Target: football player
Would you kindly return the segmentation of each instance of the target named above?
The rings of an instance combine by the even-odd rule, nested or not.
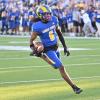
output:
[[[60,59],[60,55],[58,49],[58,38],[59,37],[60,40],[63,46],[64,50],[64,54],[68,56],[70,55],[70,53],[66,45],[61,31],[58,24],[58,20],[54,15],[53,17],[52,13],[51,8],[46,5],[41,5],[37,8],[36,13],[37,15],[40,20],[34,23],[32,27],[32,32],[30,40],[30,47],[34,52],[35,55],[42,58],[43,59],[51,65],[56,69],[59,69],[60,72],[62,77],[72,88],[76,94],[80,94],[82,91],[82,89],[76,86],[73,82],[68,74],[65,70],[64,66],[61,61]],[[34,43],[36,38],[38,37],[36,36],[39,36],[42,43],[44,47],[43,54],[37,50]],[[58,36],[57,38],[57,34]]]

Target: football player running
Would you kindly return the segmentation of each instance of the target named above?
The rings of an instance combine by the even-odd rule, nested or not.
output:
[[[61,61],[60,58],[60,54],[58,50],[58,38],[59,36],[59,39],[61,42],[63,46],[64,50],[64,54],[68,56],[70,55],[70,53],[65,43],[65,41],[63,37],[62,33],[58,24],[58,20],[54,15],[53,17],[52,12],[49,6],[47,5],[41,5],[36,9],[36,13],[39,19],[38,21],[33,24],[32,28],[32,32],[30,40],[30,47],[33,51],[33,55],[34,53],[36,57],[37,56],[41,58],[51,65],[56,69],[59,69],[61,75],[64,80],[71,86],[73,90],[76,94],[80,94],[82,91],[82,89],[75,85],[75,84],[71,79],[67,72],[65,70],[64,66]],[[39,36],[44,48],[43,50],[39,52],[36,48],[34,42],[35,44],[35,38],[36,40],[37,36]],[[58,37],[56,36],[58,35]]]

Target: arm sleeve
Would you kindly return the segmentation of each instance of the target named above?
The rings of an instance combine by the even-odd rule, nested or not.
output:
[[[59,22],[57,17],[54,17],[54,21],[56,26],[59,26]]]
[[[65,41],[60,28],[58,19],[56,18],[58,17],[54,17],[54,21],[56,26],[56,31],[58,35],[59,39],[61,42],[64,48],[66,48],[67,47],[65,43]]]
[[[67,48],[64,38],[60,29],[57,28],[56,31],[58,35],[59,39],[61,42],[64,48]]]

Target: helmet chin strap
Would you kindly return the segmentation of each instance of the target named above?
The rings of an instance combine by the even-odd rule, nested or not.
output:
[[[44,23],[48,23],[51,19],[51,15],[52,14],[48,15],[50,13],[46,14],[48,13],[43,13],[45,14],[41,15],[41,21]]]
[[[43,20],[46,18],[43,18],[40,20],[44,23],[48,23],[50,21],[46,20]]]
[[[47,23],[50,22],[42,19],[41,20],[43,23]]]

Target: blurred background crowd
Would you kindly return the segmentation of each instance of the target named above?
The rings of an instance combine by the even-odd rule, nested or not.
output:
[[[59,21],[59,25],[61,26],[61,29],[64,35],[71,36],[100,36],[98,32],[98,28],[100,21],[100,0],[0,0],[0,34],[3,35],[27,35],[31,34],[31,29],[33,22],[32,18],[35,17],[35,13],[34,11],[36,6],[43,4],[48,4],[51,8],[54,16],[57,16]]]

